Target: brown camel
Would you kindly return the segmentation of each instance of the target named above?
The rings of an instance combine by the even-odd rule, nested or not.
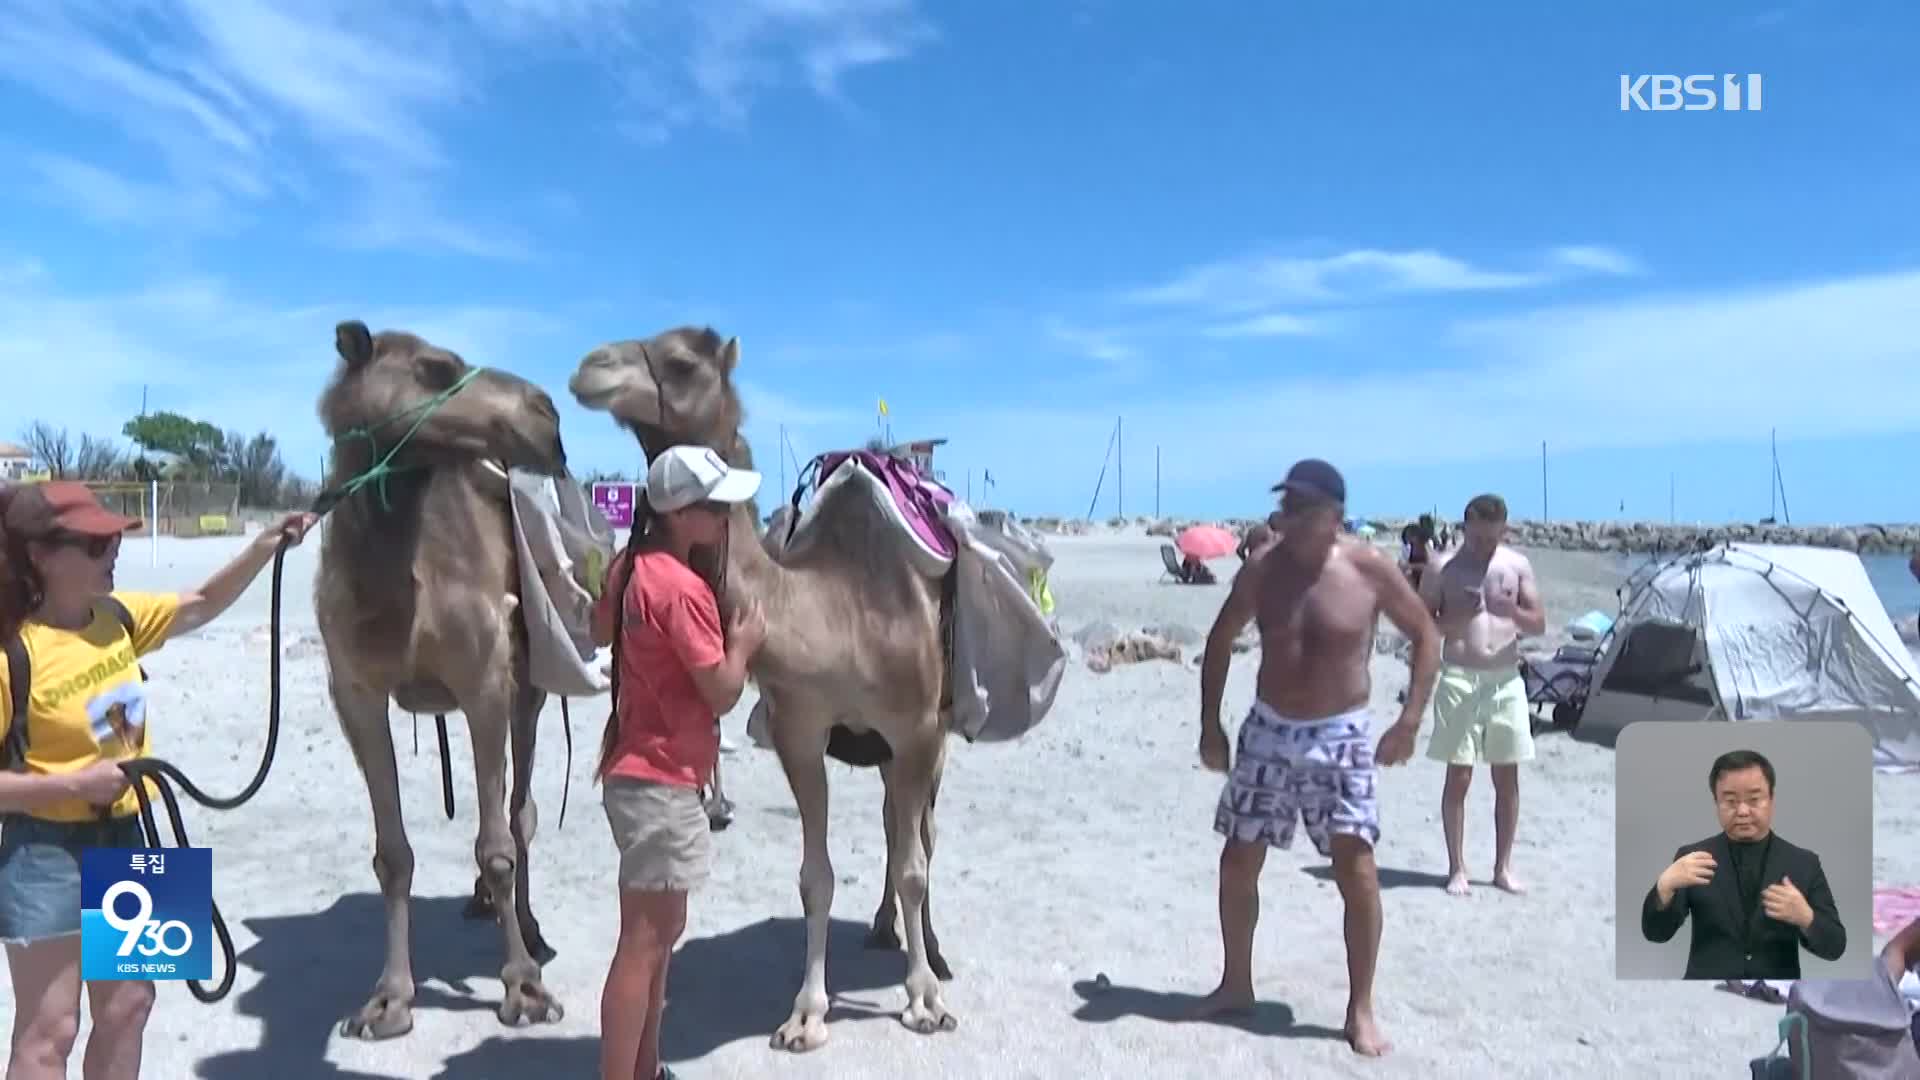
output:
[[[799,887],[807,924],[806,970],[792,1012],[772,1037],[773,1047],[797,1051],[814,1050],[828,1039],[825,969],[828,923],[835,882],[827,844],[828,789],[825,762],[831,741],[855,758],[877,744],[884,787],[889,893],[899,897],[908,962],[902,1023],[921,1034],[953,1029],[958,1022],[943,1004],[940,981],[929,960],[924,906],[933,845],[932,808],[944,762],[946,728],[940,705],[945,666],[941,629],[941,588],[911,568],[903,539],[849,488],[815,503],[813,529],[825,530],[806,551],[776,561],[754,534],[757,506],[735,507],[721,602],[728,609],[746,597],[758,598],[769,630],[751,671],[769,711],[769,729],[800,814],[804,841]],[[740,353],[737,339],[722,339],[710,329],[677,328],[649,339],[606,344],[583,358],[568,387],[583,407],[608,412],[635,433],[649,457],[680,442],[711,446],[732,464],[750,468],[750,455],[739,433],[743,411],[731,380]],[[893,932],[891,899],[877,912],[875,931]]]
[[[411,1030],[414,992],[409,937],[409,906],[414,857],[403,823],[388,701],[416,714],[464,713],[472,742],[478,816],[476,897],[489,901],[505,937],[504,998],[496,1014],[503,1023],[558,1021],[563,1011],[542,984],[540,962],[550,956],[528,901],[528,852],[537,813],[528,792],[538,717],[547,695],[530,684],[508,489],[501,467],[564,475],[565,459],[554,402],[540,389],[502,370],[471,368],[457,355],[404,332],[371,333],[357,321],[336,327],[340,366],[319,401],[319,416],[333,443],[329,492],[341,493],[324,531],[315,589],[317,622],[328,656],[331,698],[367,788],[375,825],[374,869],[386,906],[386,957],[370,1000],[340,1025],[344,1035],[385,1039]],[[506,789],[510,740],[513,792]]]

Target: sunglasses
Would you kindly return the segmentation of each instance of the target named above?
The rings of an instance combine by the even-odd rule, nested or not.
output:
[[[118,549],[119,536],[94,536],[66,533],[60,533],[48,538],[48,542],[60,546],[81,548],[90,559],[98,560]]]

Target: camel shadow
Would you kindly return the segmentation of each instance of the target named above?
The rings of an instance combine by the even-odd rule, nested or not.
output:
[[[1164,991],[1108,983],[1094,979],[1076,981],[1072,987],[1085,1003],[1073,1013],[1074,1018],[1086,1023],[1109,1023],[1123,1017],[1134,1017],[1171,1023],[1201,1023],[1233,1028],[1253,1034],[1293,1038],[1318,1038],[1346,1042],[1343,1031],[1316,1025],[1296,1023],[1292,1007],[1280,1002],[1257,1001],[1251,1010],[1193,1020],[1187,1014],[1204,999],[1203,995]]]
[[[662,1062],[676,1066],[701,1059],[725,1046],[745,1039],[764,1046],[790,1013],[804,961],[805,921],[799,918],[772,918],[711,936],[684,940],[675,952],[669,974],[668,1001],[662,1017]],[[880,1001],[874,992],[895,989],[905,977],[904,952],[865,949],[866,924],[833,918],[828,933],[829,1022],[896,1017],[900,1005]],[[447,1059],[431,1080],[471,1080],[523,1076],[590,1076],[599,1073],[600,1040],[595,1037],[495,1037]],[[876,1000],[842,999],[843,994],[872,995]]]
[[[1445,874],[1385,867],[1378,867],[1377,872],[1379,886],[1383,889],[1413,887],[1441,889],[1445,886],[1447,879]],[[1324,882],[1334,882],[1334,876],[1331,865],[1309,865],[1301,868],[1302,872]],[[1469,882],[1476,885],[1489,884],[1491,882]]]
[[[765,1043],[790,1014],[803,970],[805,951],[805,920],[791,917],[766,919],[718,934],[684,941],[675,953],[670,971],[667,1005],[662,1018],[662,1058],[677,1064],[700,1058],[721,1047],[746,1038]],[[847,920],[829,919],[827,987],[831,1002],[827,1021],[881,1018],[895,1019],[905,1003],[904,993],[886,996],[904,981],[906,970],[904,951],[866,949],[867,924]]]
[[[258,972],[260,979],[236,998],[235,1012],[261,1020],[261,1043],[251,1050],[229,1052],[202,1060],[195,1071],[202,1080],[258,1080],[262,1077],[311,1077],[317,1080],[397,1080],[390,1077],[343,1069],[323,1060],[340,1021],[363,1004],[379,974],[384,957],[385,904],[377,891],[342,895],[328,909],[306,914],[240,920],[259,939],[236,957],[236,963]],[[415,1010],[494,1011],[499,1001],[500,937],[492,923],[462,917],[468,895],[414,898],[410,906],[416,988]]]

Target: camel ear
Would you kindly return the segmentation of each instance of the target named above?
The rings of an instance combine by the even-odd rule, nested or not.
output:
[[[728,339],[720,351],[720,362],[723,373],[731,375],[738,361],[739,355],[739,342],[737,336]]]
[[[367,327],[359,321],[347,321],[336,325],[336,347],[339,354],[350,369],[358,369],[371,362],[373,354],[372,337]]]

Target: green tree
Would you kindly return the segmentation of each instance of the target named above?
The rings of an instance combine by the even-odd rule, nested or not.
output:
[[[197,470],[209,470],[223,465],[228,452],[224,433],[213,424],[165,411],[149,414],[127,421],[122,434],[147,451],[158,451],[174,455]]]

